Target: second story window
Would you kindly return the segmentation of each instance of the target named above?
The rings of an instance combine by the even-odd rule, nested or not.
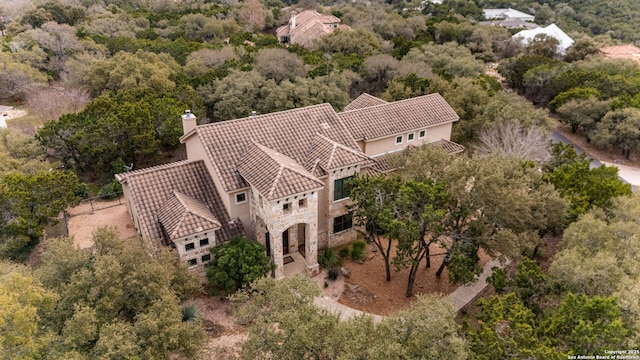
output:
[[[185,251],[190,251],[195,249],[195,244],[192,242],[193,243],[189,243],[185,244]]]
[[[287,213],[291,211],[291,203],[286,203],[284,204],[283,205],[283,210],[286,214]]]
[[[236,205],[244,203],[247,201],[247,193],[245,192],[240,192],[242,193],[238,193],[235,195],[235,199]]]
[[[209,245],[209,239],[207,238],[203,239],[202,239],[199,241],[200,247]]]
[[[334,183],[334,201],[349,197],[349,190],[347,185],[346,183],[354,176],[352,176],[344,178],[335,180]]]
[[[395,140],[395,143],[396,145],[404,143],[403,142],[403,136],[401,135],[402,136],[397,136]]]

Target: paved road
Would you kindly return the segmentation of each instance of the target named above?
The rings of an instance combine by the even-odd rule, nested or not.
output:
[[[634,192],[640,187],[640,169],[628,166],[612,163],[604,163],[596,159],[592,159],[590,164],[590,168],[596,168],[602,165],[618,167],[619,171],[619,178],[625,182],[631,184],[632,188]],[[577,145],[573,143],[564,136],[555,130],[554,130],[550,138],[555,142],[561,142],[567,144],[569,143],[573,145],[576,150],[579,154],[585,152],[582,148]]]
[[[572,142],[560,133],[555,130],[554,130],[551,136],[552,141],[557,142],[561,142],[567,144],[572,144],[578,153],[579,154],[581,154],[585,152],[582,148]],[[602,164],[599,160],[595,159],[592,159],[590,166],[590,168],[596,168],[601,166]]]

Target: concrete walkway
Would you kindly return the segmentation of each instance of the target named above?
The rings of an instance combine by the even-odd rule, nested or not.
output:
[[[346,320],[365,315],[370,316],[373,318],[374,323],[378,323],[386,317],[382,316],[363,312],[362,311],[351,308],[340,303],[326,296],[321,297],[314,297],[314,304],[319,307],[327,310],[333,314],[337,314],[341,320]]]
[[[492,268],[497,267],[501,268],[509,264],[501,264],[498,260],[494,259],[486,263],[483,268],[483,272],[475,283],[458,287],[457,289],[447,296],[454,306],[455,310],[458,311],[476,297],[488,284],[486,280],[492,273]]]

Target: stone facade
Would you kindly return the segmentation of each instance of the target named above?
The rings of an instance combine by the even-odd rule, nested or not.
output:
[[[210,249],[211,247],[216,245],[215,230],[208,230],[172,241],[176,249],[181,260],[187,263],[191,271],[199,274],[203,276],[205,275],[205,270],[204,265],[211,260]]]
[[[283,257],[285,253],[298,251],[302,239],[304,239],[304,255],[307,271],[310,275],[316,275],[319,271],[317,256],[318,243],[317,239],[318,227],[318,191],[296,194],[289,197],[270,201],[266,200],[253,186],[250,192],[250,201],[253,230],[257,240],[268,248],[270,255],[276,266],[274,275],[278,279],[283,278]],[[287,232],[288,246],[288,250],[283,249],[283,232]],[[301,240],[300,234],[305,235]],[[304,225],[304,230],[299,229]]]

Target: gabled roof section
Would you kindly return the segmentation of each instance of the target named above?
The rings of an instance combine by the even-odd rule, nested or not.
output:
[[[360,109],[387,103],[387,102],[383,100],[373,96],[366,93],[363,93],[355,99],[349,104],[344,108],[344,111],[348,111]]]
[[[361,109],[343,112],[338,115],[355,139],[372,140],[391,136],[409,131],[430,127],[436,125],[457,121],[459,117],[439,93],[432,94],[389,103],[381,104]]]
[[[322,188],[324,184],[295,161],[287,156],[266,147],[253,141],[238,165],[238,171],[243,178],[250,184],[256,187],[259,192],[268,200],[272,200],[316,189]]]
[[[370,175],[374,176],[387,173],[394,171],[407,155],[416,150],[416,146],[410,146],[399,152],[389,153],[373,158],[374,162],[367,170]],[[463,146],[445,139],[442,139],[422,145],[430,149],[443,151],[450,155],[464,151],[465,148]]]
[[[325,173],[332,169],[335,169],[351,165],[370,162],[370,158],[360,151],[349,148],[322,135],[318,134],[312,143],[311,149],[307,158],[306,168],[315,174],[314,171],[319,166]]]
[[[155,240],[159,240],[164,238],[160,221],[160,214],[163,210],[168,213],[171,201],[179,210],[179,206],[187,207],[199,216],[204,213],[203,207],[209,210],[211,214],[219,223],[221,227],[216,234],[219,242],[228,240],[243,233],[242,227],[235,223],[231,225],[229,213],[228,214],[203,161],[181,161],[115,175],[117,180],[128,185],[132,200],[136,206],[142,234]],[[181,193],[186,205],[177,204],[176,192]],[[200,205],[196,204],[193,200],[197,201]]]
[[[334,141],[346,147],[359,151],[359,147],[330,104],[322,104],[312,106],[240,119],[220,122],[198,126],[193,133],[185,135],[181,140],[188,141],[190,136],[198,136],[203,144],[205,151],[219,178],[225,191],[229,192],[246,187],[246,183],[237,171],[237,166],[250,145],[253,141],[288,157],[299,164],[305,164],[311,144],[317,133],[321,134]]]
[[[574,40],[570,37],[557,26],[555,24],[551,24],[543,28],[541,27],[533,29],[520,31],[512,36],[514,38],[520,38],[527,44],[533,40],[536,35],[543,34],[557,39],[559,43],[558,48],[559,53],[564,54],[569,47],[573,45]]]
[[[161,223],[164,227],[168,237],[171,241],[196,233],[208,230],[216,230],[221,228],[221,223],[209,209],[208,207],[198,200],[182,193],[178,191],[174,190],[168,200],[162,206],[159,211],[158,218]]]

